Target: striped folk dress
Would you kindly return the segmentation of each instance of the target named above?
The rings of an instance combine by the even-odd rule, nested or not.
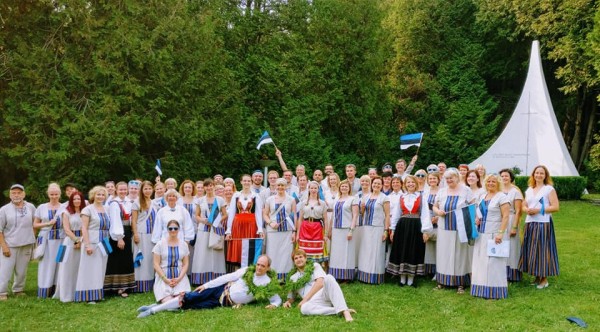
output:
[[[331,247],[329,266],[328,273],[332,275],[338,280],[353,280],[355,277],[355,265],[356,260],[355,241],[354,237],[348,241],[348,236],[352,223],[353,215],[352,208],[358,206],[359,199],[354,196],[349,196],[343,200],[337,199],[334,203],[333,221]]]
[[[381,193],[376,197],[368,196],[366,200],[363,217],[363,229],[361,237],[361,246],[358,259],[358,272],[357,279],[362,282],[370,284],[380,284],[384,282],[385,268],[385,249],[386,243],[382,239],[385,229],[385,221],[384,204],[389,202],[389,197]]]

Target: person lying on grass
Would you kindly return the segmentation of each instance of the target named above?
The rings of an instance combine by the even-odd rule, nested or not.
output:
[[[256,265],[243,268],[215,279],[197,288],[191,292],[183,293],[167,302],[160,304],[154,304],[140,307],[138,318],[146,317],[161,311],[180,309],[210,309],[218,307],[228,307],[239,308],[243,305],[256,301],[267,300],[271,303],[265,307],[271,309],[281,306],[282,301],[278,293],[280,291],[279,282],[276,277],[276,272],[270,269],[271,260],[267,255],[263,255],[258,258]]]

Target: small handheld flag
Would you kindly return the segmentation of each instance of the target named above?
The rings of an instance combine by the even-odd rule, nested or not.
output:
[[[541,204],[540,213],[543,217],[545,214],[545,204],[543,196],[541,199],[540,197],[539,203]]]
[[[66,245],[62,244],[59,247],[56,258],[56,263],[60,263],[64,261],[65,257],[66,255],[67,257],[67,251],[68,247]]]
[[[241,265],[241,267],[245,267],[256,264],[258,258],[262,253],[263,240],[259,238],[247,238],[242,240]]]
[[[138,250],[138,251],[134,258],[134,263],[133,261],[134,268],[137,268],[141,266],[141,262],[143,259],[144,258],[142,253],[141,250]]]
[[[421,142],[423,137],[423,133],[416,133],[412,134],[400,135],[400,146],[401,150],[407,149],[408,148],[412,146],[415,146],[420,147]]]
[[[215,219],[218,214],[218,206],[216,198],[213,203],[211,211],[209,216],[208,217],[208,221],[211,225],[213,224]]]
[[[161,175],[162,177],[162,172],[160,159],[157,159],[155,167],[155,169],[160,177]]]
[[[105,256],[105,257],[112,253],[113,250],[111,246],[108,238],[103,238],[100,242],[98,246],[98,248],[103,256]]]
[[[460,243],[472,243],[479,236],[475,223],[476,209],[475,204],[471,204],[462,208],[459,208],[453,211],[456,217],[456,226]]]
[[[272,139],[267,131],[264,131],[264,132],[260,138],[257,145],[257,150],[260,150],[260,147],[265,144],[270,144],[268,143],[274,144],[273,140]]]

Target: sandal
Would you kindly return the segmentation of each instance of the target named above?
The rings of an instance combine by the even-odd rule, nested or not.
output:
[[[457,294],[464,294],[465,292],[465,290],[463,286],[459,286],[457,292]]]
[[[124,289],[119,289],[121,290],[118,290],[117,294],[123,298],[127,298],[128,296],[128,295]]]

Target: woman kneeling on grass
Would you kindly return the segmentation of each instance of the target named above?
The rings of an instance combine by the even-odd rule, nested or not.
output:
[[[171,299],[191,290],[190,284],[187,275],[189,264],[189,250],[187,244],[178,238],[179,226],[179,222],[175,220],[171,220],[167,223],[168,237],[157,243],[153,250],[153,257],[154,267],[156,274],[154,285],[154,294],[157,302],[165,303]]]

